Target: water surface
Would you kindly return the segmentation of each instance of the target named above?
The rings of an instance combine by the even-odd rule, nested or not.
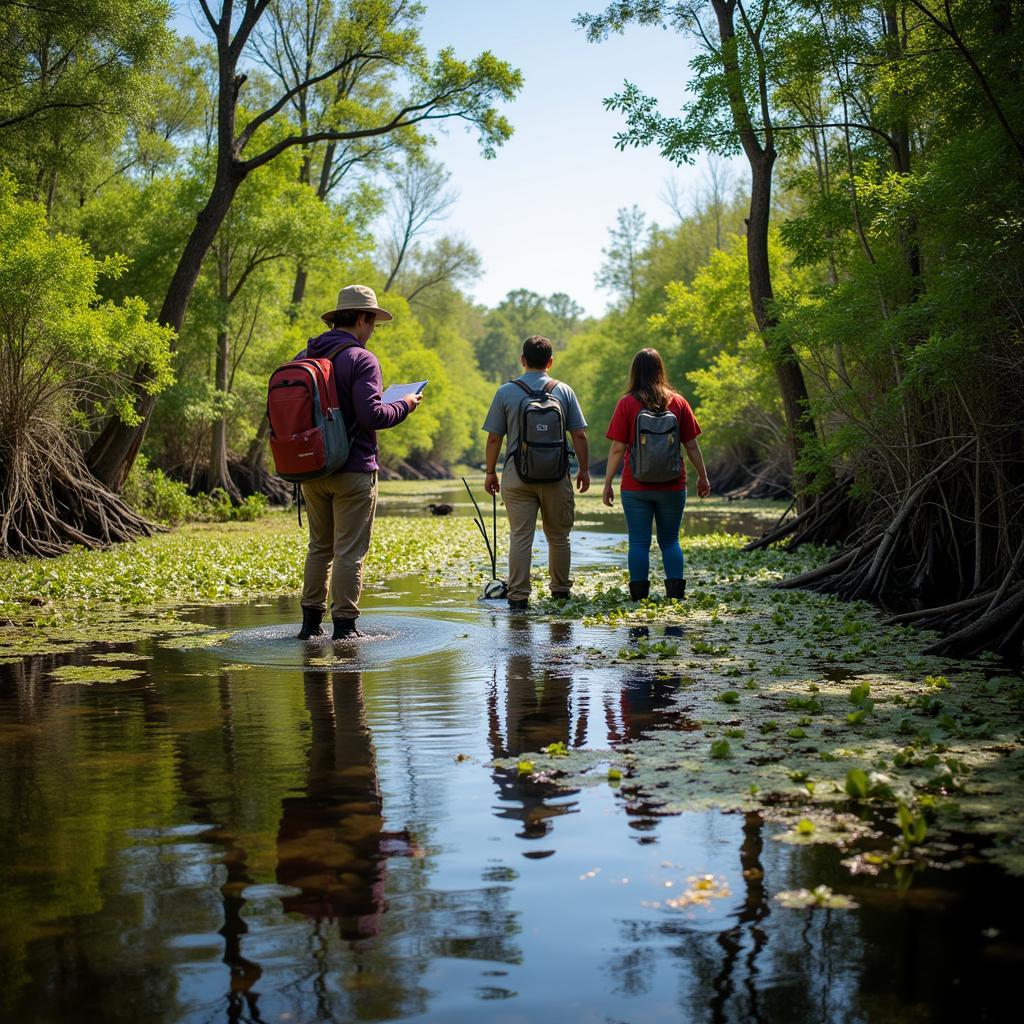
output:
[[[758,815],[699,813],[656,818],[613,785],[571,793],[489,763],[559,741],[570,747],[606,747],[660,728],[693,729],[675,680],[643,667],[578,668],[567,655],[577,645],[622,646],[629,632],[544,621],[478,602],[472,592],[435,592],[415,579],[369,591],[363,618],[373,637],[361,644],[301,646],[288,635],[299,616],[295,598],[191,610],[190,616],[235,634],[217,649],[174,650],[151,639],[129,649],[149,657],[134,681],[94,686],[55,685],[49,668],[85,658],[36,658],[22,666],[0,666],[0,906],[0,1015],[10,1021],[211,1022],[221,1021],[668,1022],[888,1022],[1001,1020],[1024,950],[1017,916],[1022,887],[988,865],[919,873],[904,892],[890,880],[851,879],[832,848],[783,845]],[[774,892],[820,883],[857,897],[859,911],[792,911],[772,902]],[[615,516],[579,545],[580,557],[594,565],[618,559]],[[673,907],[670,902],[707,874],[721,895],[702,906]]]

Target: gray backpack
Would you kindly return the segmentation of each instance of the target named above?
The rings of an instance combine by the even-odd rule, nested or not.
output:
[[[642,408],[636,418],[634,436],[630,454],[630,463],[632,474],[635,480],[642,483],[665,483],[678,480],[682,472],[680,428],[677,418],[671,411],[657,412]]]
[[[534,390],[521,380],[511,381],[525,392],[519,408],[519,438],[516,450],[512,453],[515,467],[521,480],[530,483],[547,483],[562,480],[568,473],[569,457],[566,435],[565,413],[561,403],[552,393],[559,381],[550,379],[541,390]]]

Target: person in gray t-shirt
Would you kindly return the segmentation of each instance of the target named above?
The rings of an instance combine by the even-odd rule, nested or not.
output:
[[[570,476],[551,483],[528,483],[520,479],[512,457],[519,443],[519,416],[525,392],[518,384],[509,381],[497,390],[483,425],[487,432],[485,489],[492,494],[501,493],[508,517],[510,532],[508,601],[512,610],[525,610],[531,589],[530,576],[533,543],[538,511],[549,546],[550,589],[553,597],[568,597],[572,583],[570,576],[571,554],[569,535],[574,519],[574,493]],[[563,407],[566,430],[571,437],[579,465],[575,484],[582,494],[590,487],[589,451],[586,433],[587,424],[575,393],[568,385],[558,382],[551,393]],[[532,390],[541,391],[550,381],[549,371],[553,361],[551,343],[543,337],[533,336],[525,340],[521,362],[525,372],[519,379]],[[502,476],[499,484],[497,468],[503,438],[507,439]]]

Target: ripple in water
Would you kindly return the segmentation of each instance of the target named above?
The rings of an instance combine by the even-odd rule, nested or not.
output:
[[[487,631],[472,622],[456,618],[427,617],[421,614],[375,614],[359,626],[363,637],[333,642],[330,638],[330,621],[325,624],[325,635],[308,641],[299,641],[296,637],[299,623],[291,623],[242,629],[207,649],[227,660],[258,665],[321,671],[345,670],[352,671],[386,670],[404,661],[449,653],[456,650],[479,649],[481,644],[488,643]]]

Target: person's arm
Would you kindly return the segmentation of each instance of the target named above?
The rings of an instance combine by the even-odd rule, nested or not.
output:
[[[366,430],[381,430],[393,427],[404,420],[420,403],[422,394],[407,395],[395,403],[382,403],[382,378],[379,364],[375,357],[368,353],[369,358],[362,356],[353,369],[352,386],[352,400],[358,426]]]
[[[623,442],[613,440],[609,453],[606,469],[602,499],[606,506],[611,507],[614,502],[613,480],[623,462],[626,446]]]
[[[684,442],[683,446],[689,459],[698,472],[697,493],[700,498],[706,497],[710,494],[711,488],[704,461],[697,439],[693,438],[692,440]]]
[[[486,492],[496,496],[500,490],[500,484],[497,472],[497,463],[500,453],[503,435],[489,432],[486,443],[485,466],[486,472],[484,485]]]
[[[589,445],[585,428],[572,430],[570,434],[577,457],[578,463],[578,471],[576,479],[576,485],[581,494],[589,490],[590,482],[589,459]]]

